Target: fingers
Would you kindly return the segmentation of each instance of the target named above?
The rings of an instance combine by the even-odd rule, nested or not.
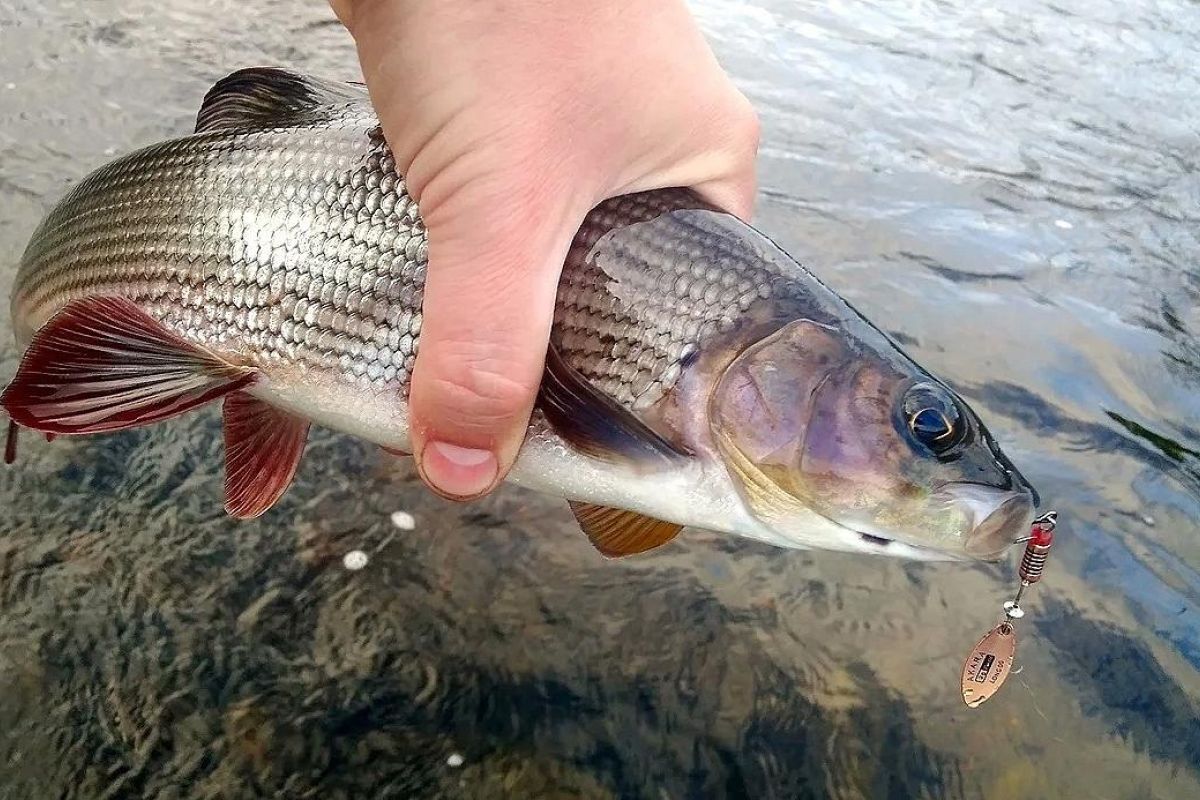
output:
[[[329,0],[330,6],[334,14],[343,25],[348,28],[351,26],[352,18],[352,6],[353,0]]]
[[[747,219],[753,208],[758,127],[752,109],[721,69],[681,0],[606,0],[485,3],[417,3],[404,0],[330,0],[336,13],[354,34],[365,80],[408,189],[417,200],[430,237],[422,331],[410,395],[412,445],[424,480],[445,496],[470,499],[493,489],[516,459],[541,379],[559,275],[572,238],[590,207],[605,197],[664,187],[693,186],[718,206]]]
[[[715,151],[719,160],[714,169],[715,177],[696,176],[687,183],[711,202],[745,221],[749,221],[752,217],[757,189],[756,165],[761,133],[760,123],[756,113],[747,99],[730,82],[729,91],[733,98],[724,113],[717,116],[717,124],[721,127],[719,139],[723,144]]]
[[[563,195],[527,174],[515,173],[494,174],[439,197],[437,183],[423,187],[422,210],[429,232],[429,261],[425,289],[422,330],[410,397],[414,451],[422,478],[439,493],[455,499],[473,498],[491,490],[509,470],[521,446],[541,378],[560,271],[573,234],[586,210],[563,209]]]
[[[711,203],[745,221],[749,221],[753,216],[757,187],[756,176],[752,168],[728,177],[695,185],[694,189]]]

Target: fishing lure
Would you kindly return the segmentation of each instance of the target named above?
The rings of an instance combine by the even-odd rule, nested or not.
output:
[[[1026,615],[1019,602],[1028,587],[1040,581],[1054,540],[1054,531],[1057,525],[1057,512],[1051,511],[1034,520],[1029,536],[1016,541],[1027,544],[1018,569],[1020,584],[1014,597],[1003,605],[1005,619],[986,634],[977,644],[964,662],[961,681],[962,698],[968,707],[977,708],[993,696],[1000,688],[1011,672],[1016,652],[1016,638],[1015,623]]]

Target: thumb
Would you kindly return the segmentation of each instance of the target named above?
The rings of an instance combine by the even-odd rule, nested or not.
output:
[[[559,275],[572,238],[587,209],[572,209],[546,199],[572,196],[525,175],[493,174],[459,183],[457,189],[441,197],[436,181],[422,187],[420,206],[428,232],[429,259],[424,294],[422,327],[410,395],[413,449],[423,479],[438,493],[456,499],[469,499],[490,491],[507,473],[519,451],[542,376]]]

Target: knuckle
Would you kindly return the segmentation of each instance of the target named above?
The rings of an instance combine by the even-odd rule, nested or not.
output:
[[[473,428],[488,427],[506,422],[523,413],[532,402],[538,382],[523,376],[513,360],[488,345],[472,344],[453,348],[454,356],[443,357],[436,373],[430,376],[428,384],[437,414],[455,424]]]

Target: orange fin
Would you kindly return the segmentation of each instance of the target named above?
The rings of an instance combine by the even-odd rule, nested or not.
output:
[[[17,444],[19,427],[15,420],[10,420],[8,426],[4,454],[4,463],[8,465],[15,463],[17,454]]]
[[[642,553],[668,543],[678,534],[683,526],[663,521],[634,512],[597,505],[571,501],[570,506],[578,522],[597,550],[607,557],[614,558]]]
[[[15,423],[48,434],[84,434],[123,430],[151,424],[179,415],[253,382],[258,375],[253,369],[232,365],[202,347],[182,338],[125,298],[95,297],[71,302],[36,333],[19,366],[16,376],[0,397],[0,402]]]
[[[225,444],[226,448],[225,509],[232,516],[242,519],[254,518],[269,510],[286,491],[292,481],[303,454],[310,426],[309,421],[278,409],[244,392],[237,391],[226,396],[223,407]]]

